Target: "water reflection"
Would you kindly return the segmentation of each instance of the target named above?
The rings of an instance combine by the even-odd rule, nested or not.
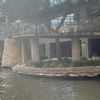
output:
[[[6,75],[6,73],[2,73],[0,70],[0,100],[1,100],[5,97],[4,96],[6,93],[5,89],[6,85],[4,85],[3,80],[5,79]]]
[[[99,96],[100,90],[100,81],[96,80],[85,80],[87,81],[73,80],[53,79],[39,78],[35,78],[27,77],[16,75],[14,73],[7,71],[5,72],[3,72],[3,74],[6,73],[4,80],[0,84],[0,91],[3,93],[0,93],[1,99],[2,100],[100,100],[100,94]]]

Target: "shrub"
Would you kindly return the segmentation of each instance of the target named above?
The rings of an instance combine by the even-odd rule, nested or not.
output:
[[[30,60],[26,62],[26,65],[30,66],[34,66],[35,64],[35,63],[31,58]]]
[[[90,60],[84,59],[86,60],[73,61],[71,64],[71,66],[75,67],[88,66],[96,66],[100,65],[100,60]]]
[[[70,65],[68,63],[62,60],[63,61],[59,61],[55,60],[56,61],[52,60],[43,62],[34,62],[34,60],[29,60],[26,64],[27,66],[38,67],[52,68],[55,67],[68,67]]]
[[[45,55],[41,55],[40,58],[40,60],[48,59],[49,58]]]
[[[65,63],[70,64],[71,62],[71,60],[66,57],[64,58],[62,58],[62,62]]]
[[[35,67],[40,66],[42,66],[42,63],[40,62],[35,62],[34,60],[30,59],[31,60],[27,61],[26,65],[29,66]]]

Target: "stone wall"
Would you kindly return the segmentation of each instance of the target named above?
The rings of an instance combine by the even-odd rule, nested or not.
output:
[[[24,75],[39,76],[55,77],[63,77],[61,76],[66,77],[92,77],[90,78],[95,77],[99,75],[100,75],[100,66],[87,66],[83,67],[85,66],[81,67],[71,67],[63,68],[65,67],[60,68],[62,67],[56,68],[39,68],[31,67],[23,65],[15,65],[17,66],[13,67],[13,71],[20,74]]]
[[[2,66],[5,67],[9,67],[13,66],[17,64],[20,64],[21,62],[21,41],[17,39],[10,38],[6,38],[8,39],[5,39],[4,45],[4,49],[2,61]]]

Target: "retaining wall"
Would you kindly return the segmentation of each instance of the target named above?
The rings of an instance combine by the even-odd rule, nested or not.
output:
[[[9,67],[13,66],[17,64],[20,64],[21,62],[21,44],[19,40],[11,38],[7,38],[6,40],[5,38],[4,47],[4,48],[2,60],[2,64],[0,64],[4,67]]]

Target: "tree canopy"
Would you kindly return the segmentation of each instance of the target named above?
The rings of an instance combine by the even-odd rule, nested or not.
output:
[[[50,19],[58,17],[56,16],[61,16],[64,11],[65,7],[66,9],[67,4],[69,4],[69,1],[72,1],[74,3],[79,1],[80,0],[5,0],[4,4],[2,5],[3,9],[3,13],[6,15],[7,15],[9,20],[12,21],[19,19],[29,20],[33,21],[31,20],[37,21],[35,20],[39,21],[41,20],[45,21],[44,20],[49,18]]]
[[[9,21],[14,21],[19,19],[27,21],[40,22],[44,22],[45,20],[49,20],[62,16],[63,20],[65,19],[66,15],[74,10],[78,3],[83,3],[83,1],[88,3],[89,2],[95,2],[99,1],[100,3],[100,0],[3,0],[3,1],[2,5],[0,5],[1,8],[2,6],[2,13],[7,16]],[[100,7],[97,7],[95,11],[98,15],[99,10],[100,12]],[[0,0],[1,2],[2,0]]]
[[[41,0],[6,0],[6,1],[3,6],[3,10],[4,12],[3,13],[9,17],[7,18],[11,21],[13,21],[19,19],[27,19],[25,20],[36,18],[41,11],[42,8],[43,10],[42,6],[44,3],[43,4]],[[46,3],[45,5],[47,5]]]

